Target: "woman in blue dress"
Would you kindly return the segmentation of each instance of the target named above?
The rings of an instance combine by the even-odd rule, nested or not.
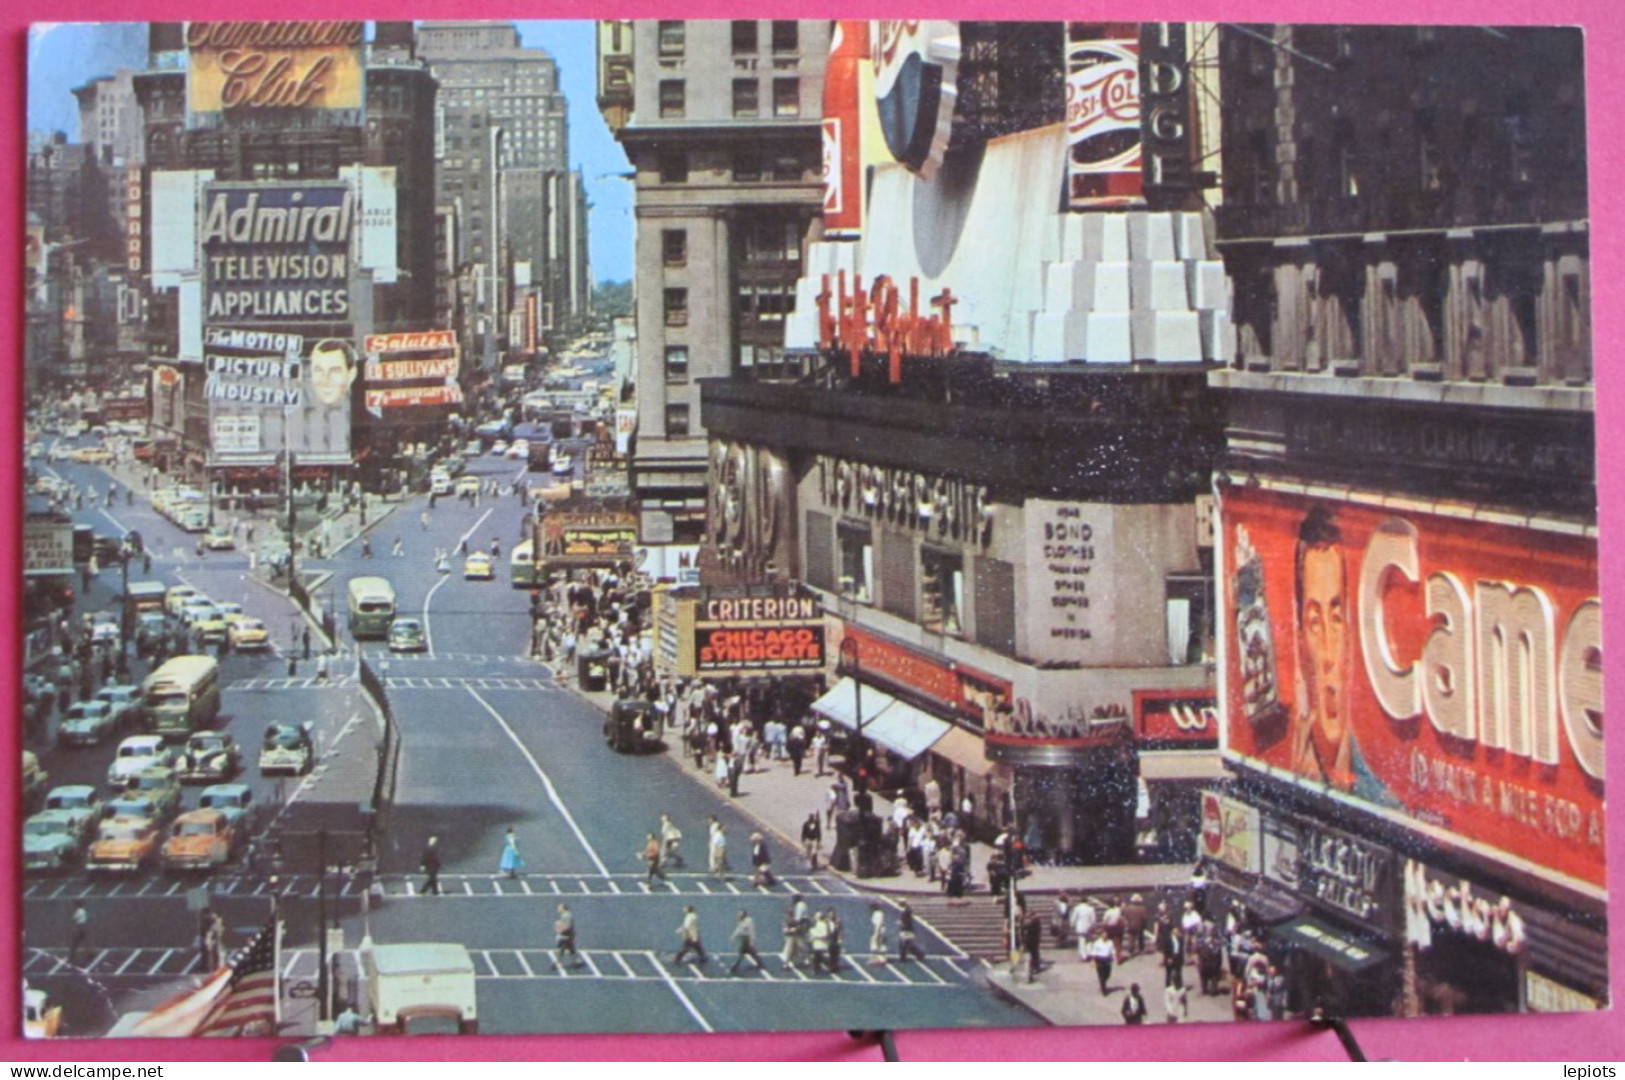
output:
[[[518,852],[514,830],[510,827],[507,831],[503,850],[499,864],[499,869],[512,879],[517,879],[525,864],[523,859]]]

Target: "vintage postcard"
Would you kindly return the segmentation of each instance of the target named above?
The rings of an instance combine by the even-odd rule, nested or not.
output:
[[[21,761],[24,1030],[35,1037],[816,1030],[1190,1023],[1595,1010],[1608,1006],[1603,723],[1583,38],[1576,28],[681,19],[584,22],[203,22],[40,25],[29,40]]]

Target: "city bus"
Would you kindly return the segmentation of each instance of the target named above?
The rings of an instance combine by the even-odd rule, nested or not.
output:
[[[221,687],[218,663],[213,657],[186,655],[170,659],[145,679],[142,689],[142,702],[152,732],[170,740],[184,739],[193,731],[212,725],[218,717],[221,704]]]
[[[348,625],[352,637],[359,640],[364,638],[385,639],[396,614],[396,598],[394,589],[388,580],[381,577],[360,577],[349,580],[348,588]]]
[[[511,552],[510,561],[511,585],[516,588],[528,588],[536,585],[537,579],[536,567],[533,556],[534,549],[532,540],[528,539],[516,545]]]

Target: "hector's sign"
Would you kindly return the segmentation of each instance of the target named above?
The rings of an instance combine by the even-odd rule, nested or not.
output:
[[[1503,525],[1231,487],[1222,500],[1228,746],[1231,755],[1345,794],[1381,814],[1432,827],[1442,840],[1492,849],[1599,887],[1604,883],[1604,836],[1601,614],[1595,538]]]

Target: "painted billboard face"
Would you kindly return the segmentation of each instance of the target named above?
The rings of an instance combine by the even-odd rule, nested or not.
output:
[[[353,356],[347,343],[331,339],[319,343],[313,347],[310,359],[312,378],[316,396],[322,404],[332,406],[347,400],[356,370]]]
[[[1303,666],[1304,700],[1299,710],[1295,730],[1294,771],[1347,789],[1353,784],[1349,762],[1351,749],[1350,736],[1345,719],[1348,670],[1346,576],[1340,549],[1330,544],[1321,544],[1302,551],[1299,587],[1299,645]]]
[[[1604,880],[1603,751],[1600,618],[1596,540],[1571,534],[1243,488],[1229,488],[1222,499],[1227,591],[1227,750],[1246,763],[1327,788],[1413,828],[1431,829],[1439,841],[1495,852],[1599,888]]]

